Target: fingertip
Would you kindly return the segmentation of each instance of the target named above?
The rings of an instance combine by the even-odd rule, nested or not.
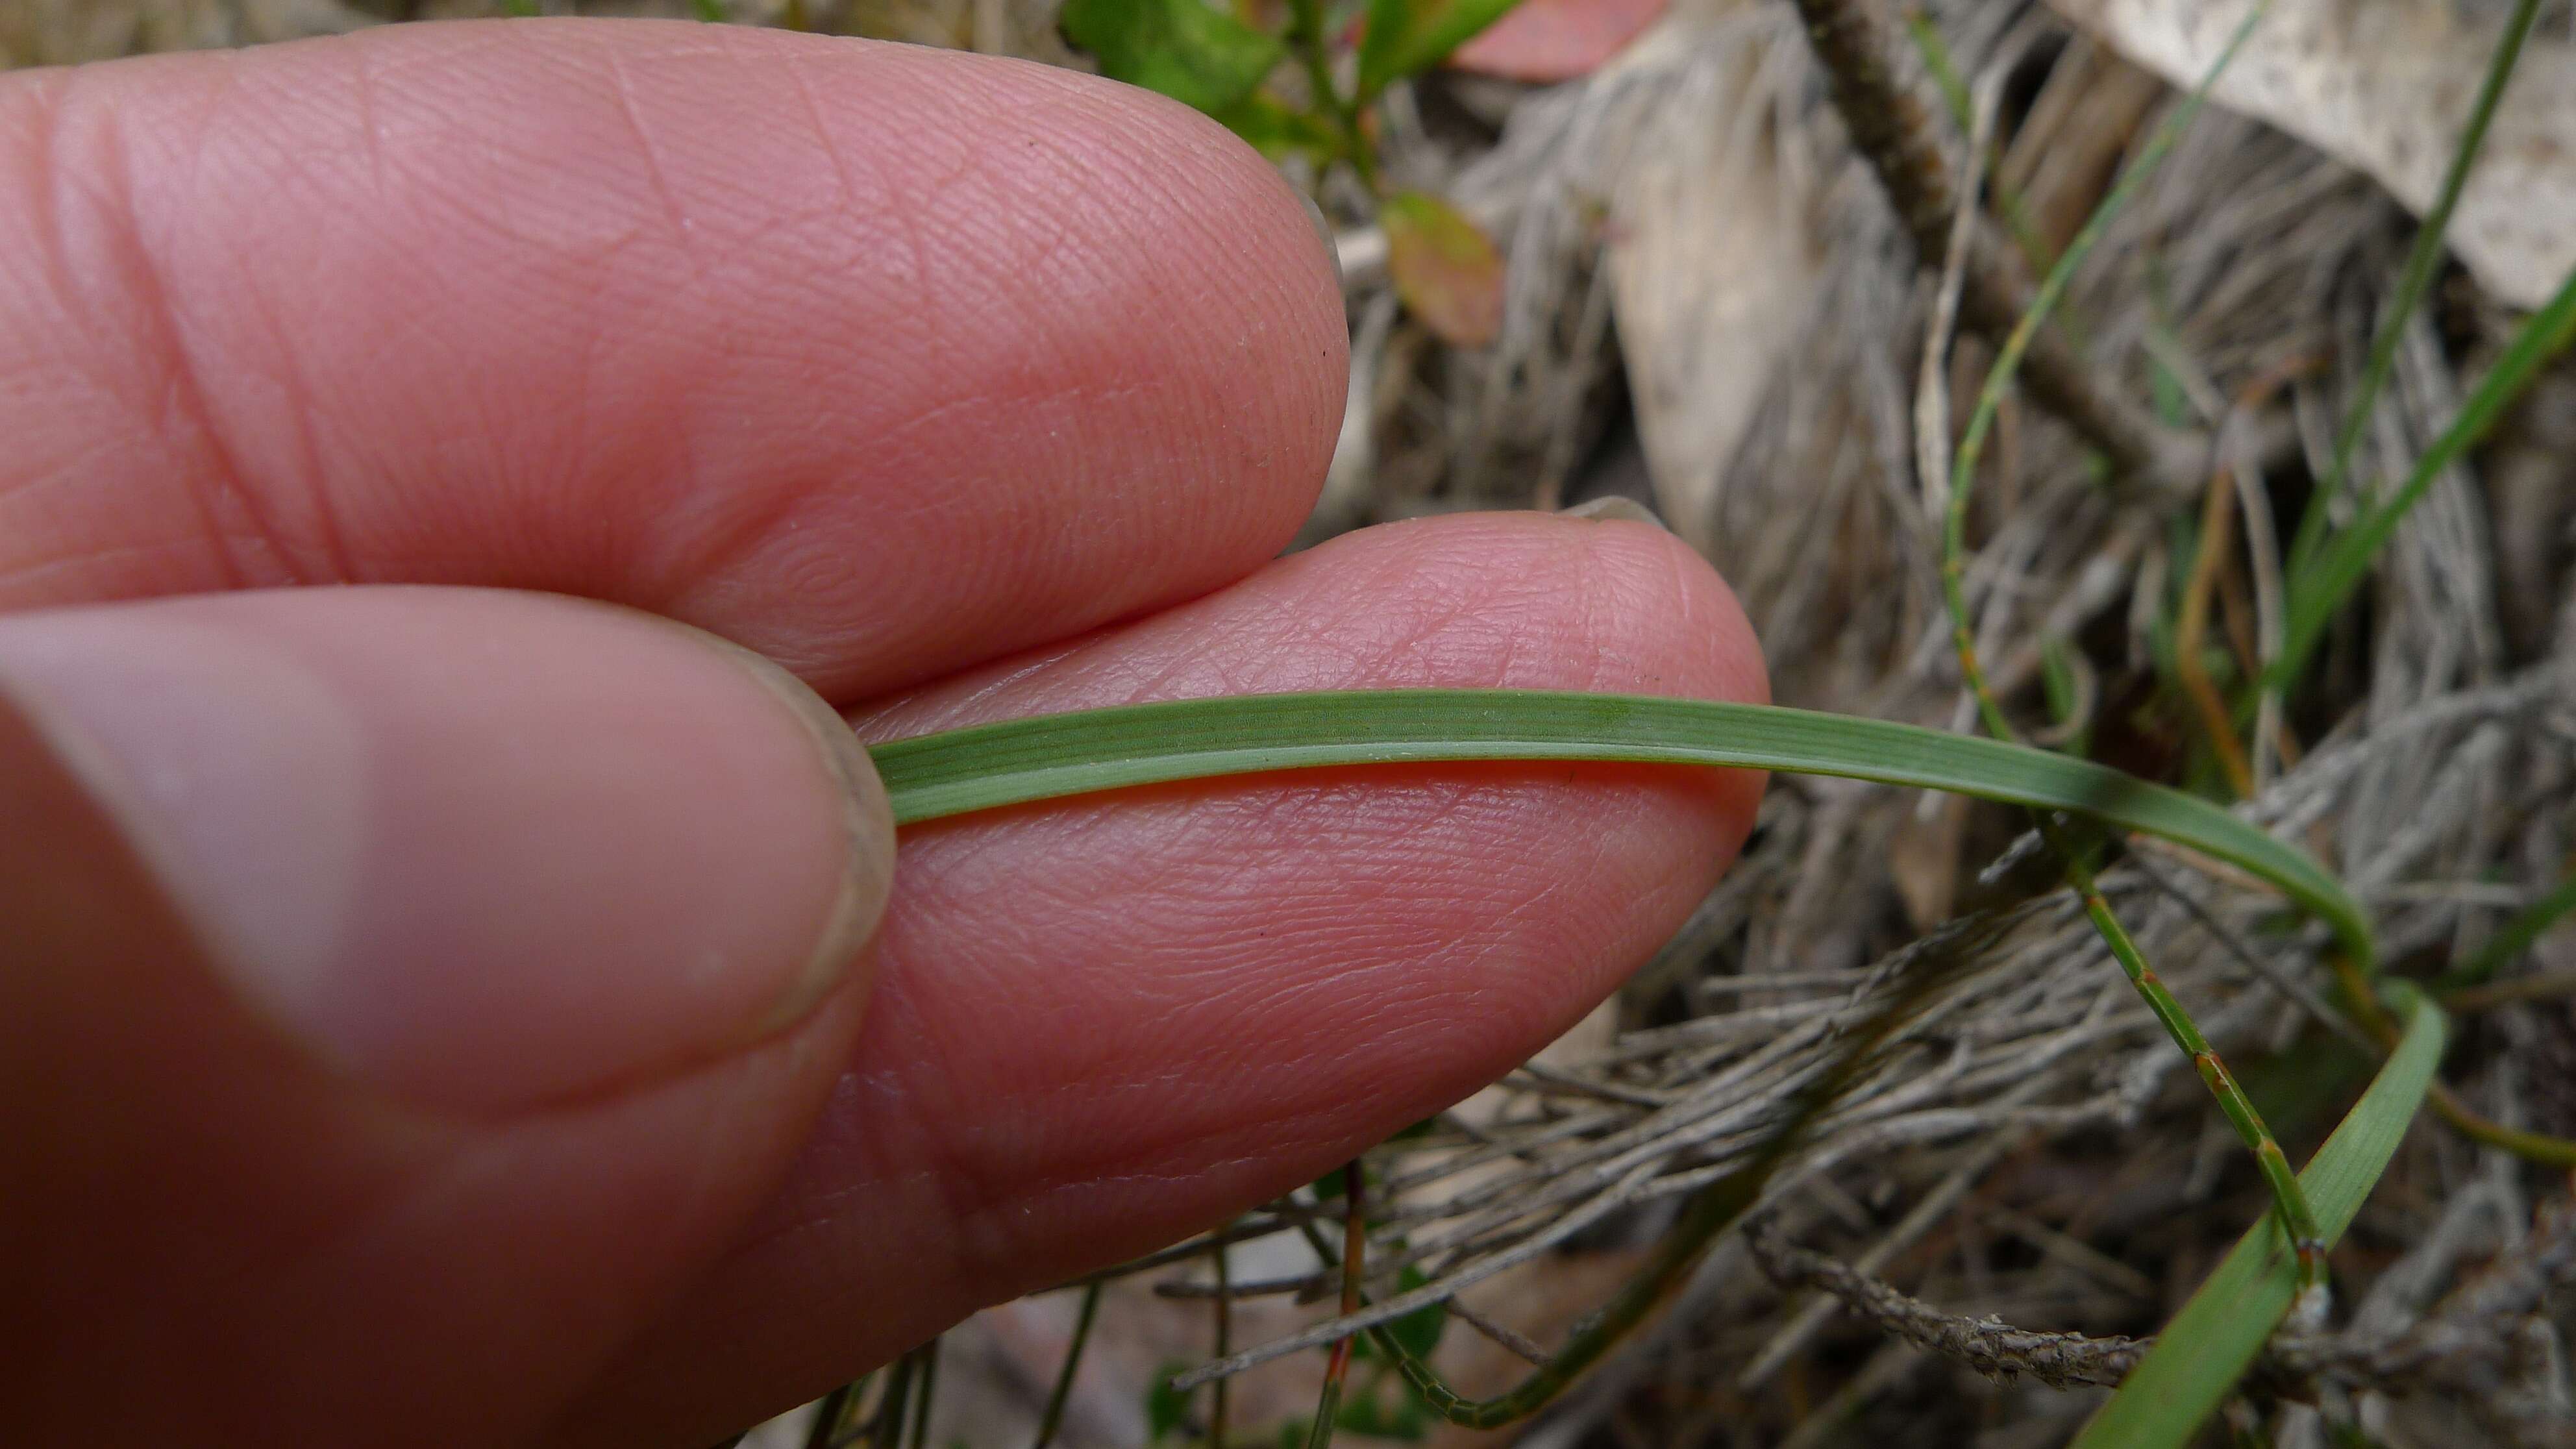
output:
[[[1563,762],[1480,762],[1297,771],[1168,785],[935,822],[905,832],[902,890],[880,940],[883,976],[848,1077],[796,1173],[673,1332],[638,1348],[588,1407],[588,1442],[611,1443],[648,1421],[714,1430],[819,1391],[857,1362],[882,1361],[975,1307],[1144,1252],[1281,1192],[1495,1078],[1577,1020],[1671,935],[1742,846],[1762,787],[1754,772]],[[1232,588],[1047,654],[1002,662],[873,709],[860,723],[868,739],[1146,700],[1309,690],[1451,687],[1581,689],[1735,699],[1766,697],[1758,646],[1731,594],[1702,560],[1658,528],[1536,514],[1486,514],[1374,527],[1288,557]],[[881,1291],[864,1303],[815,1290],[817,1263],[865,1273]]]

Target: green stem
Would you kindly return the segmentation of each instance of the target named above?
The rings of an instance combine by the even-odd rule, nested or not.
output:
[[[1215,1249],[1214,1266],[1216,1283],[1214,1349],[1212,1357],[1221,1360],[1231,1353],[1231,1312],[1230,1244],[1220,1241]],[[1213,1386],[1209,1438],[1210,1449],[1225,1449],[1229,1425],[1229,1380],[1219,1379]]]
[[[1355,99],[1343,95],[1334,80],[1323,0],[1290,0],[1290,20],[1286,40],[1299,57],[1311,91],[1310,106],[1331,120],[1340,138],[1343,155],[1372,193],[1379,190],[1375,159],[1361,127],[1359,107]]]
[[[2322,1294],[2327,1281],[2326,1240],[2309,1200],[2277,1139],[2182,1005],[2163,984],[2111,909],[2090,869],[2053,826],[2044,826],[2091,921],[2133,986],[2175,1045],[2190,1057],[2197,1072],[2255,1162],[2271,1190],[2285,1230],[2297,1254],[2300,1290]]]
[[[1903,21],[1909,37],[1932,77],[1956,128],[1963,135],[1975,134],[1973,96],[1930,15],[1918,6],[1907,9]],[[2050,260],[2022,196],[2001,179],[2004,156],[2001,140],[1990,138],[1986,146],[1987,166],[1996,207],[2022,256],[2035,273],[2045,270]]]
[[[2536,1163],[2562,1168],[2576,1167],[2576,1141],[2509,1127],[2474,1111],[2444,1084],[2434,1080],[2427,1098],[2435,1113],[2463,1136]],[[2393,1049],[2400,1028],[2380,1003],[2357,966],[2340,956],[2333,964],[2345,995],[2354,1005],[2354,1017]],[[2411,994],[2413,988],[2400,986]]]
[[[1888,61],[1893,42],[1875,0],[1795,0],[1810,47],[1829,82],[1830,95],[1856,150],[1867,160],[1927,267],[1941,267],[1960,202],[1950,167],[1928,118],[1928,104],[1898,81]],[[2109,460],[2115,474],[2161,480],[2169,474],[2176,445],[2127,402],[2102,391],[2081,358],[2051,337],[2024,338],[2021,350],[2031,354],[2026,380],[2032,401],[2061,419]],[[1981,251],[1962,259],[1961,321],[1989,339],[2004,337],[2027,311],[2028,282],[2018,269]]]
[[[916,1351],[920,1360],[920,1388],[908,1443],[909,1449],[926,1449],[937,1383],[941,1338],[935,1337]]]
[[[2075,1449],[2166,1449],[2194,1442],[2201,1425],[2231,1392],[2286,1314],[2294,1312],[2301,1298],[2295,1274],[2283,1271],[2286,1243],[2275,1220],[2255,1223],[2158,1336],[2154,1346],[2076,1440]],[[2370,1086],[2301,1173],[2303,1186],[2324,1209],[2323,1225],[2329,1244],[2346,1230],[2398,1147],[2425,1096],[2446,1039],[2444,1015],[2419,995],[2400,989],[2403,1027]]]
[[[874,1449],[900,1449],[903,1427],[907,1421],[911,1390],[918,1366],[916,1353],[908,1353],[897,1360],[888,1371],[887,1388],[875,1413],[868,1423],[864,1441]]]
[[[850,1442],[857,1427],[855,1423],[867,1388],[873,1377],[873,1372],[835,1389],[821,1401],[805,1441],[804,1449],[838,1449]]]
[[[2256,5],[2201,84],[2152,137],[2047,274],[2032,305],[2016,325],[1991,369],[1953,466],[1942,544],[1941,578],[1961,673],[1987,731],[2002,742],[2016,739],[1983,670],[1964,593],[1965,534],[1972,486],[1984,438],[2032,339],[2067,291],[2076,269],[2189,124],[2218,74],[2226,68],[2269,6]],[[2314,1212],[2273,1133],[2183,1007],[2162,983],[2111,910],[2079,853],[2042,811],[2036,818],[2090,919],[2133,986],[2175,1045],[2186,1053],[2263,1174],[2298,1255],[2302,1294],[2322,1294],[2326,1277],[2324,1244]]]
[[[2228,66],[2270,6],[2265,0],[2249,13],[2203,80],[2159,127],[2047,273],[2032,302],[2006,338],[1990,371],[1959,446],[1953,469],[1944,541],[1947,552],[1962,553],[1970,492],[1985,441],[1998,410],[2039,331],[2064,298],[2079,267],[2197,115],[2211,85]],[[1955,620],[1965,615],[1955,570],[1945,570],[1945,593]]]
[[[1344,1316],[1357,1312],[1365,1305],[1361,1285],[1365,1271],[1366,1223],[1364,1162],[1354,1158],[1343,1170],[1345,1206],[1345,1234],[1340,1266],[1342,1281],[1340,1307]],[[1333,1345],[1307,1441],[1308,1449],[1329,1449],[1353,1352],[1356,1334],[1337,1340]]]
[[[1095,1281],[1084,1289],[1076,1323],[1066,1354],[1045,1406],[1032,1449],[1046,1449],[1059,1430],[1075,1377],[1093,1327],[1104,1285]]]

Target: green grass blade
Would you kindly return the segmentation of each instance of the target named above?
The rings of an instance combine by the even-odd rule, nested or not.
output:
[[[2510,921],[2472,959],[2437,983],[2436,990],[2464,988],[2482,983],[2523,952],[2563,918],[2576,910],[2576,873],[2569,874],[2558,885]]]
[[[2087,761],[2022,746],[1884,721],[1761,705],[1611,694],[1438,689],[1242,696],[1140,705],[1009,721],[880,744],[871,750],[900,824],[1096,791],[1232,774],[1330,766],[1478,760],[1575,760],[1691,764],[1837,776],[1959,793],[2040,810],[2065,810],[2181,844],[2260,876],[2327,923],[2366,970],[2374,958],[2367,916],[2336,880],[2308,856],[2210,803]]]
[[[2177,1449],[2191,1442],[2206,1418],[2218,1408],[2291,1306],[2297,1290],[2294,1255],[2275,1215],[2265,1214],[2161,1333],[2155,1346],[2075,1441],[2074,1449]],[[2404,1035],[2374,1081],[2300,1177],[2329,1243],[2340,1237],[2385,1169],[2432,1083],[2447,1036],[2446,1018],[2426,998],[2406,992]]]
[[[2550,360],[2576,338],[2576,272],[2572,272],[2550,301],[2525,321],[2449,427],[2419,459],[2405,484],[2328,543],[2312,566],[2291,578],[2285,647],[2264,680],[2268,688],[2284,688],[2297,678],[2329,622],[2367,575],[2375,559],[2400,522],[2450,464],[2478,441],[2517,400]]]
[[[2289,554],[2294,570],[2307,563],[2323,537],[2329,507],[2342,492],[2359,439],[2391,374],[2402,337],[2430,284],[2444,252],[2447,227],[2536,16],[2539,0],[2518,0],[2502,34],[2432,207],[2425,213],[2401,275],[2400,284],[2373,344],[2362,386],[2352,402],[2337,437],[2328,473],[2313,495]]]

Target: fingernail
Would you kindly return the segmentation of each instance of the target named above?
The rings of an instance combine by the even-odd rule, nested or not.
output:
[[[1338,237],[1330,222],[1313,197],[1301,190],[1296,193],[1336,277],[1337,288],[1346,288],[1346,276],[1340,254]]]
[[[1647,506],[1624,495],[1610,494],[1558,510],[1561,516],[1602,521],[1625,521],[1643,523],[1669,532],[1667,525]]]
[[[867,751],[848,722],[799,678],[766,657],[715,636],[673,625],[725,653],[777,699],[805,731],[833,788],[850,868],[844,872],[815,945],[803,967],[771,1010],[752,1026],[751,1039],[769,1036],[801,1019],[843,982],[849,965],[878,927],[890,889],[895,847],[890,805]]]
[[[508,1111],[658,1080],[783,1029],[848,978],[882,909],[894,859],[891,818],[867,756],[826,704],[772,663],[693,631],[625,611],[537,595],[445,588],[257,592],[0,619],[0,682],[112,816],[242,999],[331,1065],[412,1101],[477,1111]]]

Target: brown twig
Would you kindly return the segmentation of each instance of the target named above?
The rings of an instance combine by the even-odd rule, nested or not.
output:
[[[1806,1286],[1821,1290],[1892,1335],[1964,1363],[1989,1378],[2006,1381],[2025,1373],[2054,1388],[2116,1385],[2144,1355],[2151,1342],[2119,1336],[2095,1338],[2080,1334],[2027,1330],[1946,1313],[1826,1255],[1786,1243],[1767,1219],[1748,1224],[1745,1239],[1757,1265],[1779,1287]]]

